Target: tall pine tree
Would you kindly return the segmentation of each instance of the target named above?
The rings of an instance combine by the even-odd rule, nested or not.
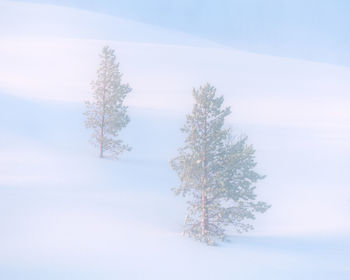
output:
[[[121,79],[122,75],[119,71],[119,63],[116,62],[116,57],[113,49],[105,45],[100,56],[100,64],[97,73],[97,79],[91,82],[91,86],[93,91],[93,102],[87,101],[85,114],[86,118],[85,122],[85,126],[93,130],[91,140],[92,144],[99,147],[99,154],[101,158],[105,156],[105,152],[108,152],[108,155],[116,158],[123,152],[132,149],[127,145],[123,144],[122,140],[118,138],[120,131],[128,124],[129,120],[127,113],[127,108],[124,104],[124,99],[131,90],[130,86],[127,84],[122,84]]]
[[[215,97],[216,89],[212,86],[207,84],[197,90],[193,89],[193,96],[195,100],[192,113],[187,115],[187,121],[182,130],[186,135],[185,143],[183,147],[179,149],[179,155],[171,161],[171,166],[178,174],[180,181],[180,185],[174,189],[175,194],[189,197],[188,206],[188,211],[185,221],[185,234],[209,245],[215,245],[217,241],[225,241],[227,227],[233,227],[240,233],[254,228],[246,221],[255,218],[255,212],[265,212],[269,207],[266,203],[257,201],[253,184],[264,177],[253,170],[256,165],[254,158],[254,148],[246,143],[247,137],[241,137],[235,142],[229,129],[224,128],[224,120],[230,113],[230,107],[222,108],[224,97]]]

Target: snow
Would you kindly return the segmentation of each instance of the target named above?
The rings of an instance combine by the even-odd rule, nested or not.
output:
[[[170,189],[176,182],[176,178],[168,166],[168,160],[175,152],[176,146],[182,141],[177,129],[181,124],[181,120],[163,116],[155,118],[155,112],[131,110],[131,125],[126,129],[124,136],[134,148],[132,152],[123,156],[120,161],[97,158],[97,151],[87,144],[88,133],[82,126],[82,104],[60,104],[25,100],[1,94],[1,116],[10,115],[14,104],[16,109],[27,113],[7,120],[8,126],[1,131],[1,161],[0,195],[1,214],[0,263],[2,279],[97,279],[101,278],[148,279],[188,279],[200,277],[204,279],[232,279],[232,274],[238,279],[308,279],[313,276],[322,279],[347,279],[348,273],[347,261],[350,244],[346,235],[322,230],[300,235],[308,229],[318,229],[317,222],[305,219],[326,205],[318,205],[308,196],[301,198],[292,192],[292,187],[273,185],[260,186],[272,194],[267,200],[273,205],[270,213],[255,223],[256,231],[247,235],[232,237],[231,243],[222,244],[216,248],[211,248],[183,237],[180,233],[185,211],[185,204],[182,198],[174,197]],[[330,215],[320,217],[320,224],[334,225],[328,222],[340,217]],[[300,206],[304,207],[305,214],[298,211]],[[30,133],[23,128],[31,125]],[[269,175],[274,176],[276,171],[272,169]],[[326,194],[332,197],[333,193],[328,190]],[[141,132],[142,140],[136,136]],[[300,200],[308,204],[303,206]]]
[[[350,155],[349,105],[350,68],[248,53],[227,48],[171,31],[83,11],[59,7],[2,1],[0,10],[2,23],[0,46],[0,211],[0,279],[7,279],[224,279],[349,279],[350,220],[350,203],[348,170]],[[273,205],[271,209],[254,222],[255,230],[247,235],[233,235],[231,242],[212,249],[180,235],[186,209],[185,200],[172,194],[170,188],[178,182],[168,163],[184,139],[179,130],[184,122],[184,113],[191,108],[191,88],[207,81],[213,83],[233,111],[230,121],[235,133],[245,133],[256,149],[258,171],[268,177],[258,185],[259,198]],[[121,136],[134,149],[117,161],[99,159],[96,150],[88,144],[89,132],[83,128],[83,100],[90,97],[89,81],[94,77],[100,49],[106,42],[116,49],[123,77],[134,89],[126,101],[130,107],[131,122]],[[64,25],[57,24],[65,15]],[[96,26],[89,30],[87,23]],[[141,37],[141,33],[154,35]]]

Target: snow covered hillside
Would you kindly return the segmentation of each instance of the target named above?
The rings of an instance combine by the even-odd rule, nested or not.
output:
[[[75,9],[0,0],[0,20],[3,27],[0,31],[0,220],[0,279],[12,280],[81,279],[284,279],[349,279],[350,233],[350,199],[348,171],[350,164],[350,68],[242,52],[173,31]],[[234,133],[248,135],[248,142],[255,146],[259,172],[268,176],[257,185],[259,197],[273,207],[254,222],[255,230],[243,236],[232,235],[232,241],[213,248],[199,244],[180,235],[186,208],[185,201],[171,193],[170,189],[178,182],[168,163],[184,140],[179,130],[192,103],[191,90],[204,82],[212,83],[233,111],[229,121]],[[130,107],[131,122],[122,133],[122,138],[134,148],[118,161],[98,158],[98,151],[88,144],[89,132],[83,126],[84,100],[90,98],[89,82],[94,79],[100,50],[105,43],[115,48],[123,78],[133,89],[126,102]]]
[[[2,279],[97,279],[101,278],[108,279],[120,278],[129,279],[191,279],[199,277],[206,279],[232,279],[233,275],[238,279],[309,279],[316,276],[320,279],[329,279],[335,275],[337,279],[347,279],[348,272],[347,259],[350,242],[345,237],[323,236],[281,236],[251,234],[244,236],[234,236],[231,242],[216,248],[211,248],[184,238],[179,234],[183,220],[185,207],[182,199],[174,197],[169,189],[177,180],[169,169],[167,162],[180,140],[177,129],[182,120],[155,117],[153,112],[131,112],[132,123],[125,132],[125,138],[135,149],[120,161],[102,160],[97,157],[97,152],[87,145],[87,133],[82,126],[82,105],[30,101],[1,94],[2,131],[1,136],[1,216],[0,263]],[[272,213],[283,211],[273,200],[274,207],[264,220],[266,224],[257,225],[258,231],[267,228],[273,235],[273,228],[278,227]],[[293,209],[286,220],[293,218]],[[142,133],[142,141],[136,136]],[[271,189],[277,189],[273,186],[265,186]]]

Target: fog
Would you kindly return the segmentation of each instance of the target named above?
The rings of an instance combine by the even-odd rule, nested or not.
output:
[[[0,1],[0,208],[0,274],[3,279],[189,279],[193,278],[212,279],[347,279],[350,272],[348,261],[350,245],[350,202],[348,170],[350,158],[350,68],[341,66],[256,53],[240,50],[178,31],[108,15],[65,7],[7,1]],[[231,233],[231,242],[211,248],[180,235],[186,208],[185,200],[174,196],[170,189],[178,183],[177,175],[169,168],[169,160],[175,156],[184,139],[180,131],[185,121],[185,114],[191,111],[193,101],[191,91],[206,82],[213,84],[232,111],[227,123],[235,135],[245,134],[256,150],[257,170],[268,177],[257,183],[258,197],[273,206],[264,214],[258,215],[254,223],[255,230],[243,235]],[[131,121],[120,136],[134,148],[118,161],[98,158],[97,150],[88,143],[89,133],[84,127],[84,101],[91,98],[90,80],[95,79],[100,50],[106,44],[115,49],[123,79],[134,89],[126,99]]]

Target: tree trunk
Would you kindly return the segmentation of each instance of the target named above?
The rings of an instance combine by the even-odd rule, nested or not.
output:
[[[100,156],[99,154],[100,158],[103,158],[103,143],[101,140],[100,147]]]
[[[103,107],[103,113],[101,122],[100,133],[100,158],[103,158],[104,144],[103,146],[104,130],[104,117],[105,111]]]
[[[202,216],[201,225],[202,233],[201,231],[202,236],[205,236],[206,234],[208,221],[207,216],[207,207],[206,202],[207,200],[206,195],[204,191],[202,191],[202,206],[201,204],[202,210]]]
[[[206,198],[207,177],[207,126],[207,110],[205,107],[204,131],[204,135],[203,160],[203,168],[204,173],[202,185],[202,206],[201,204],[202,210],[202,219],[201,223],[202,227],[202,236],[205,236],[207,231],[208,221],[207,196]]]
[[[103,158],[104,147],[103,143],[104,133],[104,115],[105,113],[103,108],[103,113],[102,118],[100,132],[100,158]]]
[[[106,98],[106,91],[107,83],[106,78],[107,72],[106,74],[107,64],[107,59],[105,56],[104,66],[104,70],[105,70],[104,74],[103,87],[102,106],[102,114],[100,132],[100,158],[103,158],[104,147],[103,142],[104,135],[105,117]]]

